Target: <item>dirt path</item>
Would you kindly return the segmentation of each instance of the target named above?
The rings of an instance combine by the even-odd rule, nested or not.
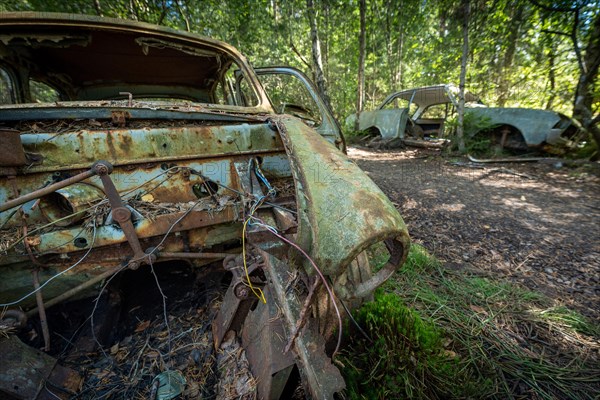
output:
[[[600,239],[598,235],[600,224],[600,179],[597,174],[557,166],[550,163],[490,164],[476,168],[465,166],[465,160],[442,158],[431,152],[407,150],[403,151],[378,151],[361,148],[350,148],[349,155],[388,195],[397,206],[407,223],[413,241],[423,245],[445,263],[446,268],[463,269],[494,276],[501,276],[545,294],[563,304],[599,321],[600,317]]]

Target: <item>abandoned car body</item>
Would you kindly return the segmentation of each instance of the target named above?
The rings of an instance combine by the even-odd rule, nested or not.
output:
[[[390,94],[377,109],[360,113],[359,130],[377,130],[385,140],[403,139],[407,136],[421,136],[426,135],[440,137],[444,134],[444,128],[448,118],[455,113],[458,106],[459,91],[456,86],[447,84],[411,89]],[[566,131],[573,128],[569,119],[565,116],[555,112],[535,109],[487,107],[482,104],[478,97],[465,91],[465,117],[467,122],[465,126],[466,134],[472,136],[484,131],[498,144],[502,147],[520,150],[539,147],[545,144],[556,144]],[[353,127],[356,120],[356,113],[348,117],[346,122],[348,126]]]
[[[218,41],[147,24],[102,18],[58,14],[8,13],[0,15],[0,146],[0,304],[4,318],[21,325],[25,316],[39,318],[46,350],[50,346],[45,311],[54,305],[75,298],[99,296],[117,272],[154,267],[165,261],[187,263],[198,269],[220,270],[232,277],[211,330],[217,348],[231,330],[240,336],[257,383],[258,398],[279,398],[294,366],[308,395],[321,399],[331,398],[345,386],[342,377],[325,350],[325,342],[334,343],[341,332],[339,305],[343,302],[355,304],[368,297],[404,262],[410,242],[403,220],[386,196],[341,150],[344,142],[340,132],[322,136],[296,116],[276,114],[254,71],[233,47]],[[33,375],[34,388],[20,388],[10,382],[15,373],[3,352],[0,392],[16,398],[36,397],[43,389],[47,374]],[[381,246],[389,252],[389,260],[377,273],[371,274],[364,254],[369,246]],[[252,328],[267,320],[270,329],[253,335]]]

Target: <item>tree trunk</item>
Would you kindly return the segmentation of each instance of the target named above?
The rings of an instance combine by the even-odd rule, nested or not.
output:
[[[318,32],[316,11],[314,5],[313,0],[307,0],[307,12],[309,20],[312,46],[312,58],[314,70],[314,76],[318,91],[324,102],[330,107],[330,100],[327,91],[327,83],[323,71],[323,66],[321,54],[321,47]]]
[[[360,114],[363,110],[364,104],[365,76],[365,64],[366,42],[366,0],[360,0],[359,3],[360,23],[359,42],[359,52],[358,75],[358,79],[357,100],[356,107],[357,117],[355,121],[355,130],[359,131],[359,122]]]
[[[190,22],[187,13],[187,6],[184,11],[184,9],[180,3],[179,0],[175,0],[175,2],[177,9],[185,24],[186,29],[187,33],[191,31]]]
[[[464,130],[465,88],[467,61],[469,49],[468,36],[468,31],[470,8],[470,0],[462,0],[461,5],[463,16],[462,28],[463,36],[463,45],[461,61],[461,65],[459,89],[458,123],[457,134],[458,148],[461,153],[465,153]]]
[[[600,13],[595,15],[590,29],[589,38],[583,58],[578,82],[575,95],[573,113],[573,117],[580,122],[582,128],[590,133],[600,150],[600,128],[598,124],[600,121],[600,115],[594,116],[592,108],[594,100],[594,84],[597,78],[600,65]]]
[[[556,45],[554,41],[550,41],[550,44],[548,56],[548,68],[549,92],[549,96],[545,107],[547,110],[551,110],[553,106],[554,100],[556,96],[556,78],[555,74],[556,56]]]
[[[401,32],[398,45],[397,71],[394,82],[395,84],[394,89],[396,90],[400,89],[404,89],[404,82],[403,59],[404,36],[404,32]]]
[[[393,50],[392,27],[392,23],[390,15],[393,7],[390,0],[386,0],[385,5],[386,14],[385,21],[386,21],[385,36],[387,58],[387,62],[389,70],[389,77],[391,85],[392,90],[395,90],[395,75],[396,67],[393,61]],[[394,36],[396,34],[394,31]]]
[[[516,2],[514,3],[509,3],[509,7],[514,5],[511,21],[508,25],[507,47],[503,59],[500,78],[499,87],[498,107],[504,107],[509,97],[509,83],[508,74],[512,67],[513,62],[522,23],[522,19],[524,6],[522,2]]]
[[[93,0],[94,7],[97,15],[99,16],[103,16],[103,14],[101,8],[100,1],[98,0]]]

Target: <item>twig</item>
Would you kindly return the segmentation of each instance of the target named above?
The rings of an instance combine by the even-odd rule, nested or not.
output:
[[[170,359],[171,353],[171,332],[169,323],[168,319],[167,310],[166,297],[162,289],[159,281],[154,269],[152,261],[149,258],[150,262],[150,267],[152,275],[154,276],[157,287],[162,297],[163,307],[163,315],[168,337],[168,356]]]
[[[128,377],[130,379],[132,379],[132,371],[134,377],[137,373],[138,365],[139,365],[139,361],[145,349],[148,345],[149,344],[150,336],[147,336],[144,344],[140,350],[137,357],[135,362],[132,365],[129,372]],[[134,369],[135,366],[135,371]]]
[[[48,324],[42,294],[40,290],[39,273],[39,267],[35,267],[32,273],[33,279],[34,288],[36,291],[35,295],[36,299],[37,305],[40,321],[42,328],[42,332],[44,340],[44,346],[43,350],[47,352],[50,350],[50,337]]]
[[[308,294],[305,300],[304,304],[293,332],[284,350],[284,354],[288,352],[293,344],[300,331],[302,327],[306,321],[307,312],[312,302],[313,296],[317,288],[321,282],[320,280],[315,278],[315,282],[311,286]],[[332,301],[336,301],[333,298]]]
[[[476,163],[499,163],[522,162],[538,162],[544,160],[549,160],[545,157],[535,157],[517,158],[513,158],[491,159],[477,159],[470,155],[466,155],[470,161]]]

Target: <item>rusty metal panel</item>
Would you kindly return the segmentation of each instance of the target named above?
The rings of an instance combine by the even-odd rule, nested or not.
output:
[[[361,112],[359,118],[359,130],[368,130],[372,128],[376,128],[384,139],[404,138],[408,119],[408,109],[404,108],[400,108],[396,109],[391,109],[368,111]],[[358,114],[353,114],[348,116],[345,123],[348,128],[354,130],[354,124]]]
[[[54,171],[66,169],[88,168],[91,163],[103,159],[111,162],[114,166],[194,159],[202,159],[234,155],[279,151],[283,150],[278,135],[264,123],[233,125],[156,128],[150,126],[146,128],[134,129],[90,130],[84,128],[59,134],[49,133],[28,133],[21,136],[25,151],[44,154],[43,164],[28,169],[28,173],[32,173],[50,170]]]
[[[294,347],[299,369],[303,377],[304,383],[313,399],[334,399],[335,393],[341,392],[345,387],[344,381],[338,369],[333,365],[332,360],[324,353],[325,345],[323,337],[318,332],[316,321],[309,317],[302,333],[294,342]],[[264,267],[269,279],[272,296],[268,301],[276,301],[281,310],[286,332],[288,338],[300,318],[302,303],[293,290],[288,292],[286,283],[289,278],[290,267],[280,260],[264,252],[260,252],[265,261]]]
[[[39,398],[47,398],[48,394],[43,394],[46,380],[55,385],[73,393],[80,388],[81,377],[69,369],[55,365],[57,360],[42,352],[25,345],[15,335],[7,338],[0,338],[0,393],[18,399],[29,400]]]
[[[244,323],[242,334],[242,341],[253,374],[257,381],[259,398],[267,400],[275,400],[279,399],[286,384],[295,362],[291,352],[284,353],[287,338],[285,334],[282,317],[275,302],[269,287],[265,287],[264,291],[265,297],[270,300],[266,303],[258,303],[255,310],[250,312]]]
[[[19,167],[27,164],[26,156],[21,143],[20,132],[12,129],[0,129],[0,149],[3,149],[0,153],[0,167]]]

